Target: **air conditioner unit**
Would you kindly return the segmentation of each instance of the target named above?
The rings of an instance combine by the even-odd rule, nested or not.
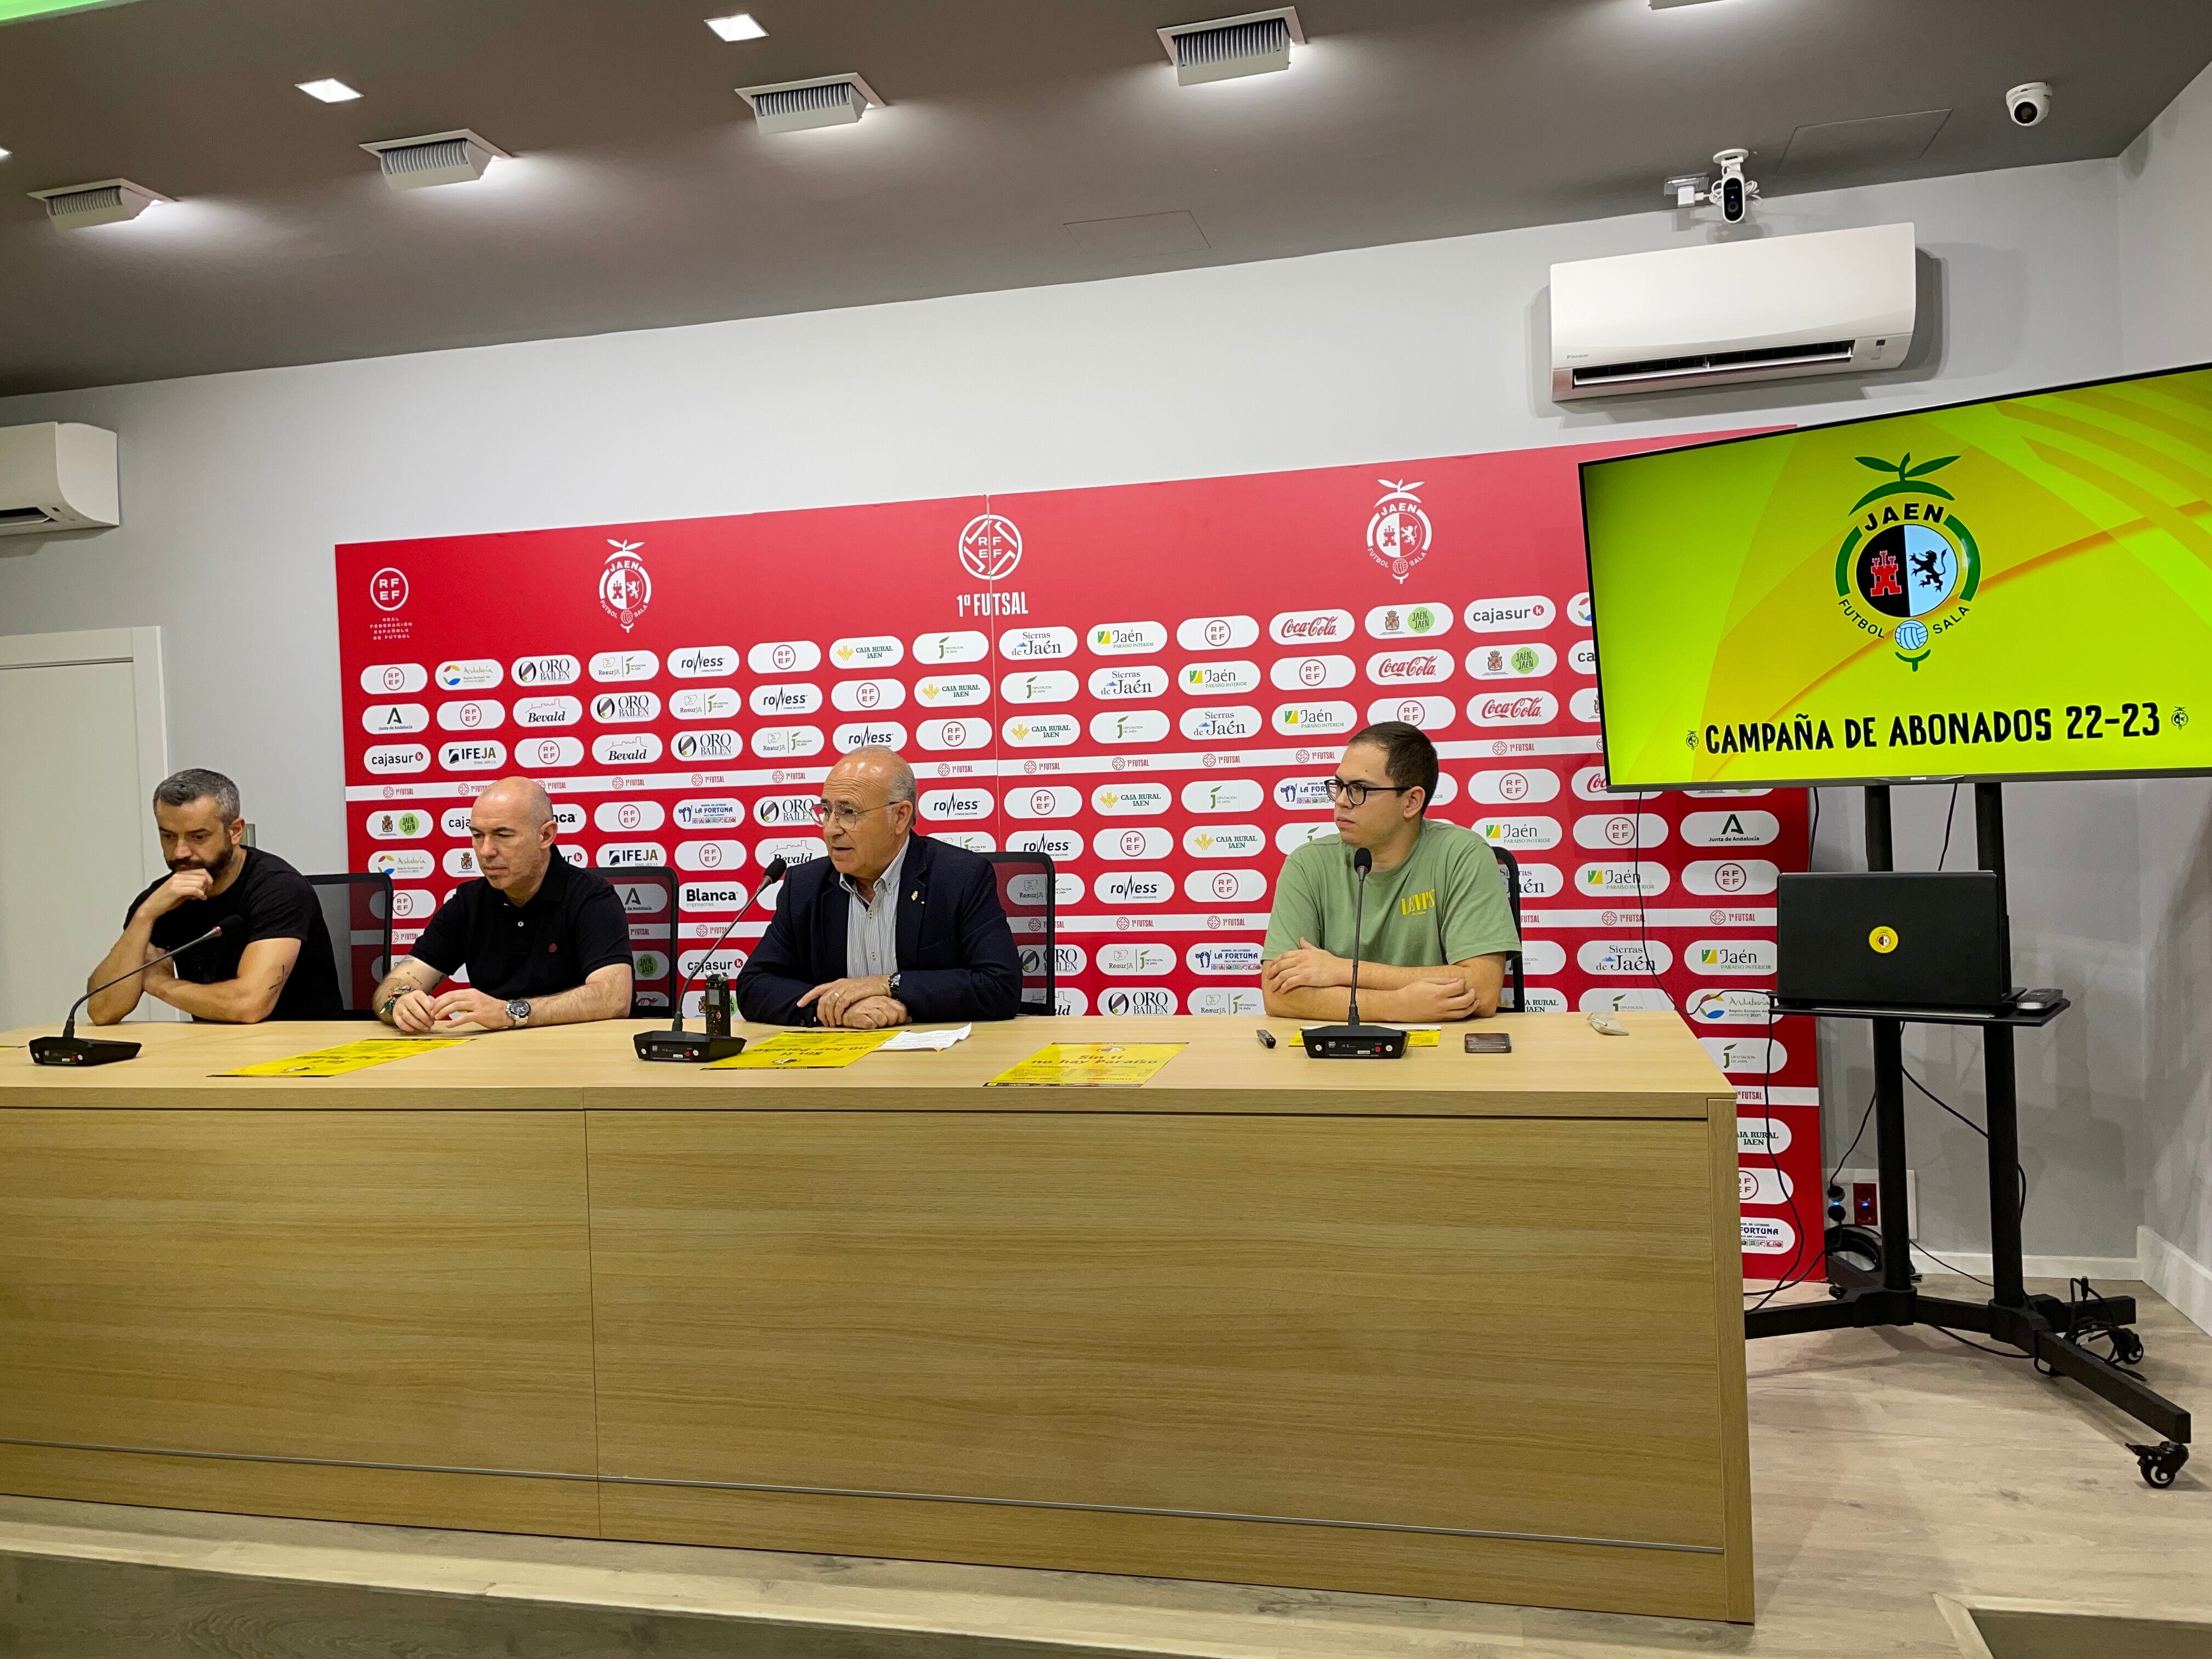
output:
[[[0,429],[0,535],[112,527],[119,523],[116,436],[112,432],[76,422],[43,422]]]
[[[1915,228],[1900,224],[1700,246],[1553,265],[1551,271],[1552,395],[1555,401],[1897,368],[1910,349],[1916,320]]]

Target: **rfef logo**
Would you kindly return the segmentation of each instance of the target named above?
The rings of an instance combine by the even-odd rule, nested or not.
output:
[[[1387,494],[1376,501],[1366,531],[1366,545],[1370,558],[1402,583],[1425,556],[1433,542],[1433,528],[1415,491],[1423,486],[1419,482],[1400,483],[1382,479]]]
[[[609,544],[615,550],[608,556],[599,578],[599,596],[603,607],[627,633],[642,616],[652,598],[651,579],[642,562],[635,556],[643,544],[610,539]]]
[[[1021,534],[1011,520],[988,512],[974,517],[962,531],[958,542],[958,555],[963,568],[980,581],[996,582],[1011,574],[1019,563],[1023,550]]]
[[[1979,584],[1982,560],[1978,543],[1954,511],[1956,496],[1928,477],[1960,459],[1954,454],[1914,464],[1909,453],[1895,462],[1862,455],[1857,463],[1888,479],[1861,496],[1850,510],[1856,519],[1839,548],[1834,574],[1838,604],[1851,623],[1865,633],[1890,640],[1897,659],[1915,672],[1931,653],[1933,638],[1963,621]]]

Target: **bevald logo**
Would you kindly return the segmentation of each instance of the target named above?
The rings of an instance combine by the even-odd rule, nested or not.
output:
[[[1890,641],[1898,659],[1916,672],[1932,653],[1934,639],[1960,624],[1968,614],[1982,574],[1979,545],[1955,510],[1956,496],[1929,477],[1960,459],[1954,454],[1915,463],[1910,453],[1894,462],[1875,457],[1856,457],[1859,465],[1884,476],[1887,481],[1861,496],[1850,509],[1854,521],[1840,545],[1834,572],[1838,605],[1855,627]]]

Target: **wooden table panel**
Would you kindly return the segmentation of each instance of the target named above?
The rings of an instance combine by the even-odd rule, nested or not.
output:
[[[602,1470],[611,1474],[1715,1545],[1723,1541],[1723,1456],[1706,1122],[1432,1119],[992,1116],[754,1113],[590,1115]]]
[[[492,1469],[593,1471],[585,1138],[580,1115],[64,1111],[0,1111],[0,1437],[159,1449],[264,1454]]]

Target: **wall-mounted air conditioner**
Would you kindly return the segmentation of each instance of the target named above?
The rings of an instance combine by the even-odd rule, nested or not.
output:
[[[42,422],[0,429],[0,535],[111,527],[119,523],[116,435],[111,431],[74,422]]]
[[[1896,368],[1910,349],[1916,321],[1915,228],[1901,224],[1706,245],[1553,265],[1551,274],[1552,394],[1555,401]]]

